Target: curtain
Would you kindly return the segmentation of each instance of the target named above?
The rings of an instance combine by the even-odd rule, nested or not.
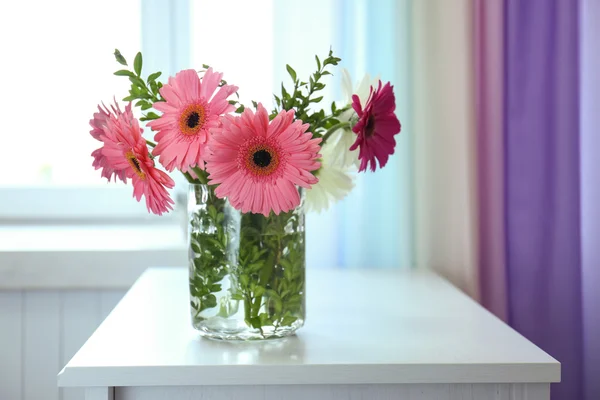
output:
[[[356,186],[351,194],[336,207],[338,211],[337,226],[339,230],[338,255],[338,264],[345,267],[380,268],[400,267],[405,268],[413,266],[412,198],[411,193],[412,169],[411,145],[413,128],[411,124],[410,99],[410,2],[405,0],[384,0],[376,7],[370,6],[367,0],[347,1],[337,0],[335,4],[336,10],[333,23],[336,28],[335,42],[345,66],[350,72],[355,82],[360,80],[365,73],[375,76],[379,75],[383,81],[390,81],[394,84],[397,106],[397,113],[402,124],[402,131],[397,137],[396,152],[385,167],[375,173],[362,173],[357,177]]]
[[[356,83],[366,73],[394,83],[399,118],[403,124],[401,133],[397,137],[396,153],[390,159],[386,167],[374,173],[369,172],[357,174],[354,189],[346,198],[325,212],[307,215],[307,267],[377,268],[408,268],[414,265],[413,258],[412,157],[411,90],[410,33],[411,25],[410,0],[383,0],[378,7],[372,7],[367,0],[344,1],[340,0],[309,0],[302,2],[290,2],[274,1],[273,83],[276,89],[287,78],[284,66],[288,63],[294,67],[299,76],[306,76],[315,69],[314,54],[325,55],[330,48],[343,59],[340,66],[349,70]],[[341,100],[339,68],[329,81],[323,104],[329,105],[333,100]],[[306,20],[311,20],[311,30],[306,29]]]
[[[505,268],[505,235],[503,211],[504,207],[504,143],[503,128],[504,97],[503,78],[504,74],[503,1],[474,0],[474,34],[476,98],[476,136],[478,219],[479,253],[478,263],[481,300],[483,305],[505,321],[507,317],[507,290]]]
[[[505,89],[506,97],[505,120],[506,202],[505,207],[506,229],[506,263],[509,288],[509,321],[516,329],[560,361],[562,365],[562,383],[553,388],[553,399],[582,399],[582,331],[580,223],[579,134],[579,112],[578,3],[573,1],[530,0],[526,2],[515,0],[507,0],[505,19],[506,56],[505,67]]]
[[[600,170],[597,163],[596,150],[600,148],[600,135],[598,131],[600,124],[600,47],[597,42],[600,35],[600,2],[596,0],[584,0],[581,5],[581,22],[580,85],[581,89],[580,100],[581,125],[580,130],[581,195],[582,265],[583,334],[584,352],[583,356],[585,400],[600,399],[600,336],[600,257]]]

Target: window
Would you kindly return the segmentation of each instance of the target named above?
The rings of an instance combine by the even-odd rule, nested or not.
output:
[[[55,218],[66,215],[71,217],[102,212],[137,210],[125,204],[131,201],[131,190],[123,185],[108,185],[91,166],[91,152],[99,145],[89,137],[89,121],[99,102],[111,103],[113,95],[127,93],[128,80],[112,75],[117,66],[112,54],[116,45],[126,54],[134,54],[141,46],[141,1],[106,0],[91,7],[91,3],[72,0],[7,2],[0,6],[0,52],[4,55],[0,70],[3,81],[0,109],[10,111],[3,114],[1,132],[3,152],[0,162],[0,218],[19,219],[41,214]],[[67,212],[74,207],[75,214]]]
[[[103,0],[91,8],[91,3],[73,0],[7,2],[0,5],[0,36],[4,38],[0,43],[0,52],[7,56],[0,65],[0,74],[3,78],[1,110],[11,110],[2,117],[2,139],[4,151],[0,160],[0,186],[33,186],[54,185],[58,186],[105,185],[91,166],[90,153],[99,145],[88,136],[90,118],[100,101],[111,102],[114,94],[127,94],[128,80],[112,74],[118,67],[112,54],[116,45],[126,54],[134,54],[141,46],[140,1]]]

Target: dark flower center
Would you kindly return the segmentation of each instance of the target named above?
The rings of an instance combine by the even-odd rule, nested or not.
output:
[[[141,171],[140,165],[138,159],[134,157],[133,157],[131,158],[130,158],[132,165],[132,166],[136,171],[138,173],[142,172]]]
[[[368,138],[369,137],[373,136],[375,129],[375,119],[373,115],[370,115],[367,121],[367,123],[365,127],[365,134]]]
[[[272,160],[272,156],[271,155],[267,150],[262,149],[257,151],[253,154],[253,160],[255,164],[259,167],[263,168],[269,166]]]
[[[193,111],[188,117],[186,123],[188,127],[193,129],[194,128],[198,126],[200,119],[200,115],[195,111]]]
[[[146,174],[142,171],[141,166],[139,161],[135,155],[132,151],[128,151],[125,156],[128,162],[136,174],[138,175],[140,179],[145,180],[146,178]]]

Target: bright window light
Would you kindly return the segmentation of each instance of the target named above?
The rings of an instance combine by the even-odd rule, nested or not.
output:
[[[132,63],[134,54],[141,49],[140,0],[106,0],[95,2],[72,0],[7,1],[0,4],[0,52],[3,56],[0,65],[0,75],[2,79],[2,94],[0,98],[0,109],[11,113],[3,113],[0,134],[3,152],[0,161],[0,186],[81,185],[106,185],[106,180],[100,178],[100,171],[93,171],[90,153],[100,145],[89,134],[89,121],[99,102],[111,102],[114,95],[119,100],[126,96],[129,87],[127,79],[112,75],[119,67],[112,55],[116,46]]]
[[[261,101],[268,110],[272,107],[273,51],[273,7],[272,0],[259,1],[231,0],[211,1],[191,0],[191,61],[193,66],[200,69],[203,64],[208,64],[215,70],[223,73],[226,81],[239,87],[240,102],[251,106],[250,100]],[[230,13],[226,10],[236,10]]]

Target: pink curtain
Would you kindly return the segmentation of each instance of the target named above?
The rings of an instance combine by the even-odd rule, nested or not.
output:
[[[503,47],[504,21],[503,15],[504,1],[474,0],[474,36],[476,85],[477,131],[476,135],[477,147],[477,175],[479,247],[479,281],[482,304],[500,318],[507,320],[507,298],[504,229],[504,139],[503,135],[504,69]]]

